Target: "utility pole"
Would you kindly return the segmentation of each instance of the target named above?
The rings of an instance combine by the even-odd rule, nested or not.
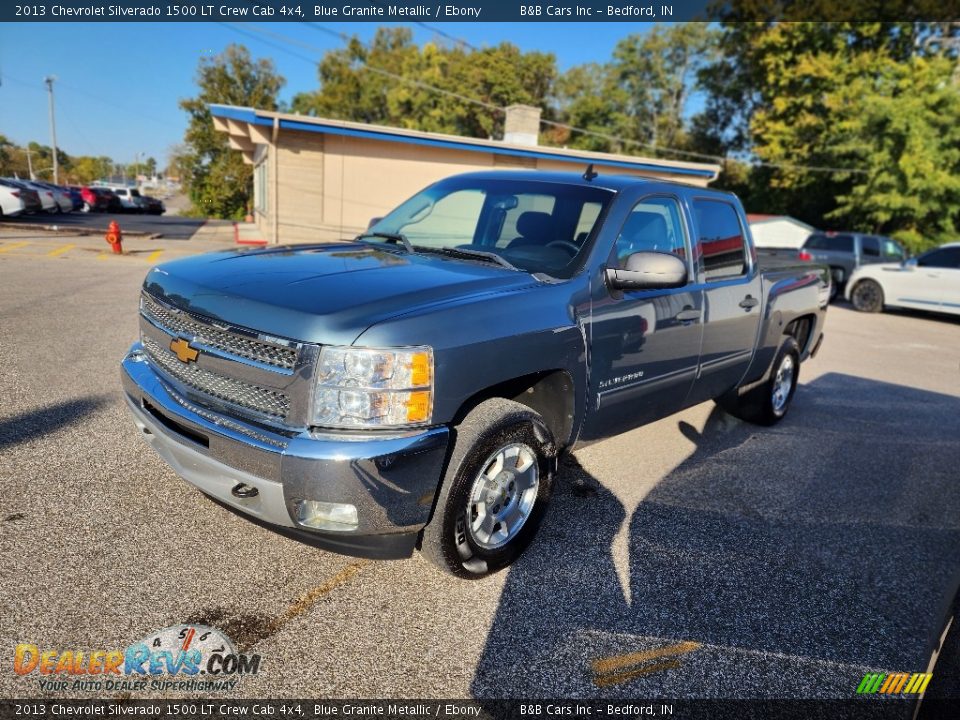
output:
[[[28,145],[25,150],[27,156],[28,164],[28,170],[30,177],[31,181],[36,179],[33,171],[32,164],[32,154]]]
[[[58,169],[58,158],[55,123],[54,108],[53,81],[57,80],[55,76],[48,76],[43,79],[48,88],[49,100],[49,116],[53,157],[53,184],[59,184]]]

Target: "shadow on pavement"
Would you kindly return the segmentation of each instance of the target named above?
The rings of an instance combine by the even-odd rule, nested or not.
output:
[[[866,671],[924,672],[960,567],[960,495],[956,491],[960,454],[957,432],[960,398],[838,374],[827,374],[801,387],[789,417],[772,430],[735,422],[716,408],[701,434],[686,422],[678,429],[697,444],[694,453],[657,483],[632,513],[573,460],[561,473],[553,505],[533,546],[510,571],[471,688],[477,698],[558,697],[684,697],[851,698]],[[624,521],[630,525],[624,558],[610,548]],[[642,464],[643,456],[623,457],[623,463]],[[629,568],[625,584],[617,565]]]
[[[90,395],[77,399],[63,402],[22,413],[8,419],[0,420],[0,450],[19,443],[33,440],[79,422],[109,402],[107,397]]]
[[[201,218],[161,215],[162,216],[130,213],[91,213],[74,212],[54,215],[46,214],[23,215],[13,218],[14,223],[41,227],[52,226],[86,231],[94,234],[106,232],[107,227],[111,221],[116,220],[124,232],[159,233],[166,240],[189,240],[192,236],[207,220]]]

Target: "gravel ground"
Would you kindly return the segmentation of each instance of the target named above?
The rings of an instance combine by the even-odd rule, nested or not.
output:
[[[138,437],[121,398],[117,362],[136,334],[137,292],[148,264],[127,258],[97,263],[95,253],[27,252],[50,240],[2,252],[16,238],[0,236],[0,485],[5,492],[0,511],[0,648],[0,696],[43,697],[35,675],[21,678],[12,673],[12,648],[21,641],[61,649],[122,648],[158,629],[188,621],[214,624],[263,660],[263,672],[242,680],[242,696],[337,697],[850,697],[866,671],[924,671],[960,570],[960,499],[957,495],[960,321],[910,314],[860,315],[841,305],[830,310],[823,350],[802,368],[800,388],[789,418],[773,430],[748,426],[705,404],[589,448],[564,462],[553,504],[535,543],[513,569],[473,584],[445,577],[421,559],[372,563],[308,548],[230,514],[178,479]],[[654,659],[638,669],[622,655]]]

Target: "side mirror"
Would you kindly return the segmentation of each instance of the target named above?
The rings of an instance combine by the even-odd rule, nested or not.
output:
[[[687,283],[687,267],[685,261],[675,255],[658,252],[637,252],[628,256],[624,268],[607,268],[606,279],[609,287],[613,289],[633,290],[648,289],[664,289],[680,287]]]
[[[910,258],[903,261],[902,266],[904,270],[916,270],[918,266],[917,258]]]

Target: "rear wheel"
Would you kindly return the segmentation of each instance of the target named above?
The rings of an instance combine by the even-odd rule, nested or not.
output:
[[[717,399],[717,403],[725,410],[736,417],[751,423],[768,426],[778,423],[787,414],[798,384],[800,361],[800,352],[798,343],[793,337],[787,336],[775,357],[769,378],[759,386],[741,394],[739,390]]]
[[[543,517],[551,491],[552,475],[550,457],[553,452],[553,440],[541,417],[524,405],[503,399],[492,399],[479,404],[456,429],[456,439],[446,475],[438,495],[433,517],[422,533],[421,550],[428,559],[442,569],[461,578],[479,579],[510,565],[531,542]]]
[[[882,288],[877,282],[871,279],[865,279],[858,282],[851,293],[851,300],[853,305],[856,310],[863,312],[877,313],[882,311],[884,302],[884,297]]]

